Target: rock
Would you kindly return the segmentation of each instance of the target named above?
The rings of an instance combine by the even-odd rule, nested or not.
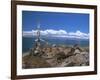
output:
[[[40,52],[37,48],[38,52],[39,51],[36,55],[31,55],[34,54],[34,50],[36,50],[32,48],[30,51],[30,55],[27,55],[23,56],[22,67],[25,68],[40,68],[55,67],[61,67],[76,66],[88,66],[89,64],[89,52],[86,51],[87,48],[86,47],[81,49],[78,45],[74,45],[73,47],[69,47],[63,46],[64,47],[60,46],[46,47],[41,48]],[[83,49],[85,50],[82,50]]]
[[[87,57],[81,54],[78,54],[71,56],[65,59],[65,61],[61,63],[61,66],[67,67],[68,66],[75,66],[88,65],[87,63],[89,63],[89,59],[87,59]]]
[[[23,62],[23,68],[42,68],[51,67],[49,63],[44,59],[40,57],[36,56],[25,56]],[[25,57],[29,57],[28,58],[26,61]]]

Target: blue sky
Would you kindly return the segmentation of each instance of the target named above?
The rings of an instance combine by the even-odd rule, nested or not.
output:
[[[67,32],[68,33],[75,34],[73,33],[77,34],[75,33],[79,34],[78,33],[82,34],[80,33],[88,34],[89,32],[89,14],[77,13],[62,13],[58,12],[60,13],[56,12],[58,13],[54,12],[44,12],[28,11],[22,11],[22,23],[23,31],[29,31],[36,30],[37,24],[37,20],[38,20],[40,21],[41,29],[45,31],[46,30],[51,30],[51,31],[53,30],[58,31],[63,30]]]
[[[41,28],[44,29],[54,29],[56,30],[63,29],[69,32],[73,31],[71,32],[73,32],[77,30],[79,30],[83,32],[88,33],[89,31],[89,15],[87,14],[70,13],[60,13],[46,12],[41,12],[27,11],[23,11],[22,16],[23,21],[22,22],[23,26],[23,30],[25,31],[29,30],[36,29],[37,24],[37,20],[39,20],[41,25]]]

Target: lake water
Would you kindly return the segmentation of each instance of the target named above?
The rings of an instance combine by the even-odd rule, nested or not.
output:
[[[88,40],[82,39],[71,39],[63,38],[59,37],[61,38],[57,38],[51,37],[53,38],[44,37],[46,38],[41,38],[46,41],[52,45],[52,44],[61,45],[70,45],[79,44],[81,46],[85,47],[89,46],[89,40],[87,39]],[[31,37],[22,37],[22,52],[26,52],[29,51],[30,48],[34,47],[35,39],[37,38]],[[43,42],[42,43],[43,45]]]

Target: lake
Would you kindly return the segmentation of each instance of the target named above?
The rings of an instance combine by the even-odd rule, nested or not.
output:
[[[61,37],[63,38],[59,37],[41,37],[43,38],[40,38],[44,40],[52,45],[52,44],[61,45],[71,45],[78,44],[83,47],[88,47],[89,45],[89,39],[73,39],[65,38]],[[22,52],[26,52],[29,51],[30,48],[34,47],[35,43],[35,39],[37,38],[33,37],[22,37]],[[42,46],[44,43],[45,42],[41,42]]]

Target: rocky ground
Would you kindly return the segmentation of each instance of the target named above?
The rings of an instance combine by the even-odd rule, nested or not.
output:
[[[42,47],[38,54],[34,55],[34,49],[29,52],[30,53],[26,55],[24,56],[23,56],[22,60],[23,64],[22,62],[22,67],[26,69],[29,68],[40,68],[55,67],[62,67],[77,66],[88,66],[89,64],[89,48],[87,47],[80,47],[77,45],[73,45],[75,46],[68,46],[70,47],[66,46],[58,46],[46,47]]]

